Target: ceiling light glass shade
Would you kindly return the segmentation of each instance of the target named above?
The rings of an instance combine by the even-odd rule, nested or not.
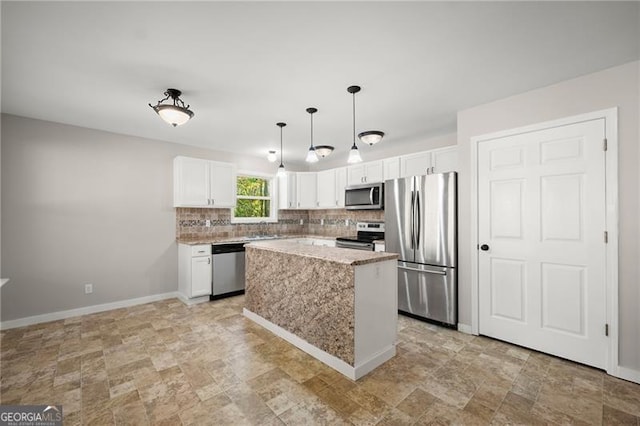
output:
[[[164,92],[165,98],[158,101],[156,105],[149,105],[164,121],[175,127],[183,124],[190,120],[194,115],[193,111],[190,110],[190,105],[186,105],[180,98],[182,93],[181,90],[169,88]],[[168,101],[170,97],[172,104],[163,104],[163,102]]]
[[[276,151],[272,150],[271,150],[268,152],[267,159],[269,162],[275,162],[277,159]]]
[[[356,145],[354,144],[351,148],[349,154],[347,163],[352,164],[362,162],[362,158],[361,157],[358,149]]]
[[[368,131],[362,132],[358,134],[358,137],[361,141],[370,145],[373,145],[381,141],[385,133],[381,131],[377,131],[373,130],[375,131]]]
[[[286,172],[285,168],[283,164],[280,164],[279,168],[278,166],[277,176],[280,177],[284,177],[286,176]]]
[[[323,145],[319,145],[315,147],[315,151],[317,155],[323,158],[326,157],[331,154],[334,149],[334,147],[333,146]]]
[[[193,112],[185,108],[179,106],[169,105],[160,105],[153,108],[163,120],[169,124],[175,127],[183,124],[190,120],[194,116]]]
[[[310,147],[307,154],[305,161],[310,163],[314,163],[319,161],[316,151],[314,147]]]

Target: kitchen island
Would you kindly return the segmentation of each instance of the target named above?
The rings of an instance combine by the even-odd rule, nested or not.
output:
[[[250,243],[246,245],[246,279],[244,315],[353,380],[360,378],[394,356],[397,330],[397,289],[396,254],[309,245],[289,240],[277,240]]]

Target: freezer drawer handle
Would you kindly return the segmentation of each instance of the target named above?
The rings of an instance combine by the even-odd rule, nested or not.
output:
[[[398,268],[401,269],[412,271],[428,273],[433,274],[442,275],[446,275],[446,271],[424,270],[426,269],[424,269],[412,268],[404,266],[398,265]]]

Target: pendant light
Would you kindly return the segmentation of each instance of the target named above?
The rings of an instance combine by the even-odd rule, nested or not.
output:
[[[275,124],[279,127],[280,127],[280,138],[281,152],[280,150],[281,156],[281,160],[280,164],[278,168],[277,175],[278,177],[282,177],[286,176],[286,172],[285,167],[283,163],[283,127],[286,126],[286,123],[280,122]]]
[[[310,107],[305,110],[310,114],[310,120],[311,124],[310,131],[310,147],[307,154],[305,161],[311,163],[315,163],[319,161],[316,151],[313,144],[313,114],[317,112],[317,108]]]
[[[362,89],[358,86],[349,86],[347,89],[348,92],[352,94],[353,116],[353,143],[349,152],[348,160],[347,161],[349,164],[358,163],[362,161],[359,151],[356,144],[355,110],[355,94]]]
[[[180,90],[169,88],[164,92],[165,98],[162,99],[154,106],[149,103],[149,106],[166,122],[174,127],[184,124],[191,119],[194,115],[193,111],[189,110],[190,105],[185,106],[184,102],[180,98],[182,93]],[[161,103],[171,98],[174,104],[163,104]]]

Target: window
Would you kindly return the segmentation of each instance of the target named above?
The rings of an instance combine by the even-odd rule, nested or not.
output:
[[[274,183],[274,178],[270,176],[246,173],[248,174],[238,174],[237,179],[237,193],[236,206],[233,212],[233,222],[273,222],[277,221],[277,207],[273,193]]]

